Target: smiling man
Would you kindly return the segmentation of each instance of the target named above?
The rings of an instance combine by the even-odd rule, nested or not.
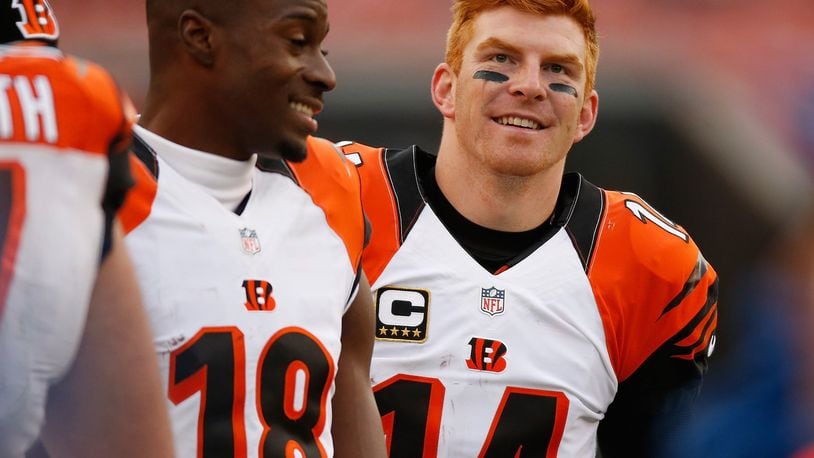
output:
[[[177,457],[383,456],[383,436],[369,382],[373,321],[370,289],[359,265],[366,234],[357,170],[333,147],[306,155],[306,138],[318,128],[313,116],[322,111],[322,94],[335,86],[335,76],[320,47],[329,29],[325,0],[243,0],[237,1],[147,0],[151,79],[143,115],[135,131],[136,174],[138,185],[121,214],[154,333],[154,342],[165,381]]]
[[[598,50],[593,13],[586,0],[455,0],[445,62],[437,67],[432,80],[432,99],[443,117],[443,133],[437,156],[414,148],[398,150],[343,143],[343,150],[361,169],[365,207],[373,227],[373,238],[364,253],[363,265],[376,293],[376,340],[371,376],[391,456],[509,457],[513,456],[592,457],[599,450],[604,457],[652,456],[661,423],[680,423],[696,395],[713,347],[717,320],[717,276],[685,231],[633,194],[602,190],[577,174],[563,174],[569,149],[593,130],[599,99],[594,87]]]

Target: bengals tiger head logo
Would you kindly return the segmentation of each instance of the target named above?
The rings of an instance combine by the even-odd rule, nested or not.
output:
[[[6,7],[0,10],[11,10],[7,13],[3,11],[3,19],[0,23],[0,43],[24,40],[39,40],[55,44],[59,37],[59,27],[55,16],[51,7],[46,0],[0,0],[6,3]]]

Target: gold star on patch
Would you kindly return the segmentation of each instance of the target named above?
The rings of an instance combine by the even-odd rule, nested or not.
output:
[[[388,329],[386,327],[382,326],[382,327],[378,329],[379,334],[384,336],[388,335],[387,334]]]
[[[391,336],[397,336],[399,331],[394,325],[390,330],[391,334]]]
[[[410,330],[406,328],[404,328],[401,330],[402,336],[409,336],[410,332]]]
[[[422,332],[418,329],[414,329],[412,332],[414,337],[418,338],[421,337]]]

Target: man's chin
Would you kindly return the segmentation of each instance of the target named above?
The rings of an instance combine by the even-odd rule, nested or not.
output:
[[[305,139],[303,139],[301,143],[289,142],[284,142],[280,143],[273,148],[269,148],[267,152],[258,152],[259,155],[267,158],[280,159],[287,161],[298,163],[304,161],[307,155],[307,149]]]
[[[302,141],[298,143],[286,142],[280,145],[278,151],[282,159],[288,161],[298,163],[304,161],[307,155],[306,139],[302,139]]]

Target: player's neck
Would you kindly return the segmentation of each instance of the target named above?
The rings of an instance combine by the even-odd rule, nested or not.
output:
[[[518,232],[527,231],[539,226],[550,217],[554,210],[561,185],[564,163],[531,177],[522,177],[499,175],[493,172],[470,156],[455,153],[448,148],[454,145],[442,141],[437,161],[435,175],[439,188],[450,203],[459,213],[474,223],[490,229],[508,232]]]
[[[233,210],[238,207],[247,194],[251,191],[254,177],[256,156],[247,161],[238,161],[206,153],[177,144],[163,137],[140,126],[136,126],[135,131],[156,153],[163,160],[179,174],[187,180],[199,186],[228,209]]]
[[[212,111],[194,91],[182,92],[172,92],[162,91],[158,83],[152,82],[146,98],[144,111],[140,115],[139,124],[154,133],[177,144],[200,151],[234,160],[245,161],[251,159],[252,153],[239,148],[240,140],[221,116],[211,116]],[[157,89],[151,85],[156,85]]]

